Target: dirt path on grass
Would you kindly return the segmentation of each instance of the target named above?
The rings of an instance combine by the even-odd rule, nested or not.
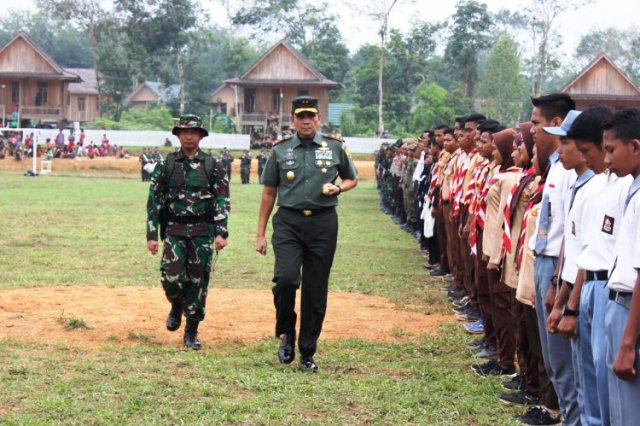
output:
[[[182,332],[170,333],[165,329],[164,323],[169,306],[160,288],[114,287],[73,287],[46,287],[0,290],[0,339],[10,338],[25,342],[68,345],[72,347],[91,348],[114,344],[127,345],[143,344],[181,347]],[[435,333],[437,326],[451,317],[447,315],[430,315],[396,309],[393,303],[385,298],[351,293],[330,293],[327,313],[321,340],[333,340],[355,338],[371,341],[393,342],[414,339],[421,333]],[[226,289],[212,288],[208,298],[207,317],[201,328],[200,337],[204,344],[210,346],[227,343],[251,344],[273,335],[274,315],[271,292],[267,290]],[[64,325],[73,320],[84,321],[89,328],[66,330]]]

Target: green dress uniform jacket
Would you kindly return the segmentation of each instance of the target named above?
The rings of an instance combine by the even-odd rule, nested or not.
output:
[[[262,175],[262,183],[268,186],[277,187],[277,204],[282,207],[297,209],[321,209],[335,206],[338,202],[338,197],[327,197],[322,194],[322,186],[327,183],[334,183],[338,176],[342,179],[357,179],[357,174],[355,166],[347,149],[342,140],[336,137],[317,133],[312,140],[301,140],[297,134],[276,143],[273,148]]]

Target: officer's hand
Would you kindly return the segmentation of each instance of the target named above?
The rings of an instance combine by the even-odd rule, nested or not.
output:
[[[488,263],[487,266],[487,270],[496,270],[496,271],[500,269],[500,265],[498,264],[492,263]]]
[[[159,246],[159,242],[154,240],[148,240],[147,243],[147,247],[149,251],[150,251],[152,255],[156,255],[158,251]]]
[[[223,249],[227,246],[227,240],[221,236],[216,236],[215,240],[214,241],[214,245],[216,250],[219,251]]]
[[[266,255],[267,251],[267,246],[266,237],[262,236],[264,237],[258,237],[256,243],[256,251],[262,255]]]
[[[341,192],[340,188],[336,185],[334,184],[328,183],[324,185],[323,184],[322,191],[323,195],[328,197],[336,195],[340,193]]]

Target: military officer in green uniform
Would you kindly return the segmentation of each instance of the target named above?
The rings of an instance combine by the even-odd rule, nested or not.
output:
[[[180,328],[183,312],[186,318],[186,323],[183,341],[186,347],[195,350],[202,348],[198,336],[198,325],[205,317],[205,306],[212,263],[213,250],[222,250],[227,244],[228,233],[227,224],[230,207],[228,175],[222,161],[207,154],[199,149],[200,140],[209,134],[203,127],[200,117],[189,114],[182,116],[172,132],[180,141],[180,150],[167,156],[166,161],[157,165],[152,174],[147,206],[147,247],[154,256],[158,251],[158,230],[164,240],[161,264],[161,282],[167,298],[172,305],[165,325],[170,332]]]
[[[256,250],[263,255],[267,253],[266,226],[276,200],[279,207],[272,220],[273,227],[272,244],[275,256],[273,297],[276,310],[275,334],[282,340],[277,355],[281,363],[289,364],[295,359],[296,327],[297,316],[294,309],[297,288],[301,286],[301,316],[298,346],[301,357],[301,370],[315,372],[318,368],[313,358],[325,315],[328,291],[328,282],[337,242],[338,220],[335,208],[340,194],[349,191],[357,185],[357,173],[353,162],[341,138],[318,133],[317,129],[322,119],[318,109],[318,100],[307,95],[294,99],[291,114],[291,122],[297,131],[294,135],[276,142],[262,175],[263,189],[257,231]]]

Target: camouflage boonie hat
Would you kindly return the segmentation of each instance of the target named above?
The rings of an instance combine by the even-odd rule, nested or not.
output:
[[[182,129],[197,129],[201,131],[203,137],[208,137],[208,132],[204,129],[202,120],[199,116],[192,114],[183,114],[180,118],[177,124],[172,128],[172,134],[178,136],[179,130]]]

